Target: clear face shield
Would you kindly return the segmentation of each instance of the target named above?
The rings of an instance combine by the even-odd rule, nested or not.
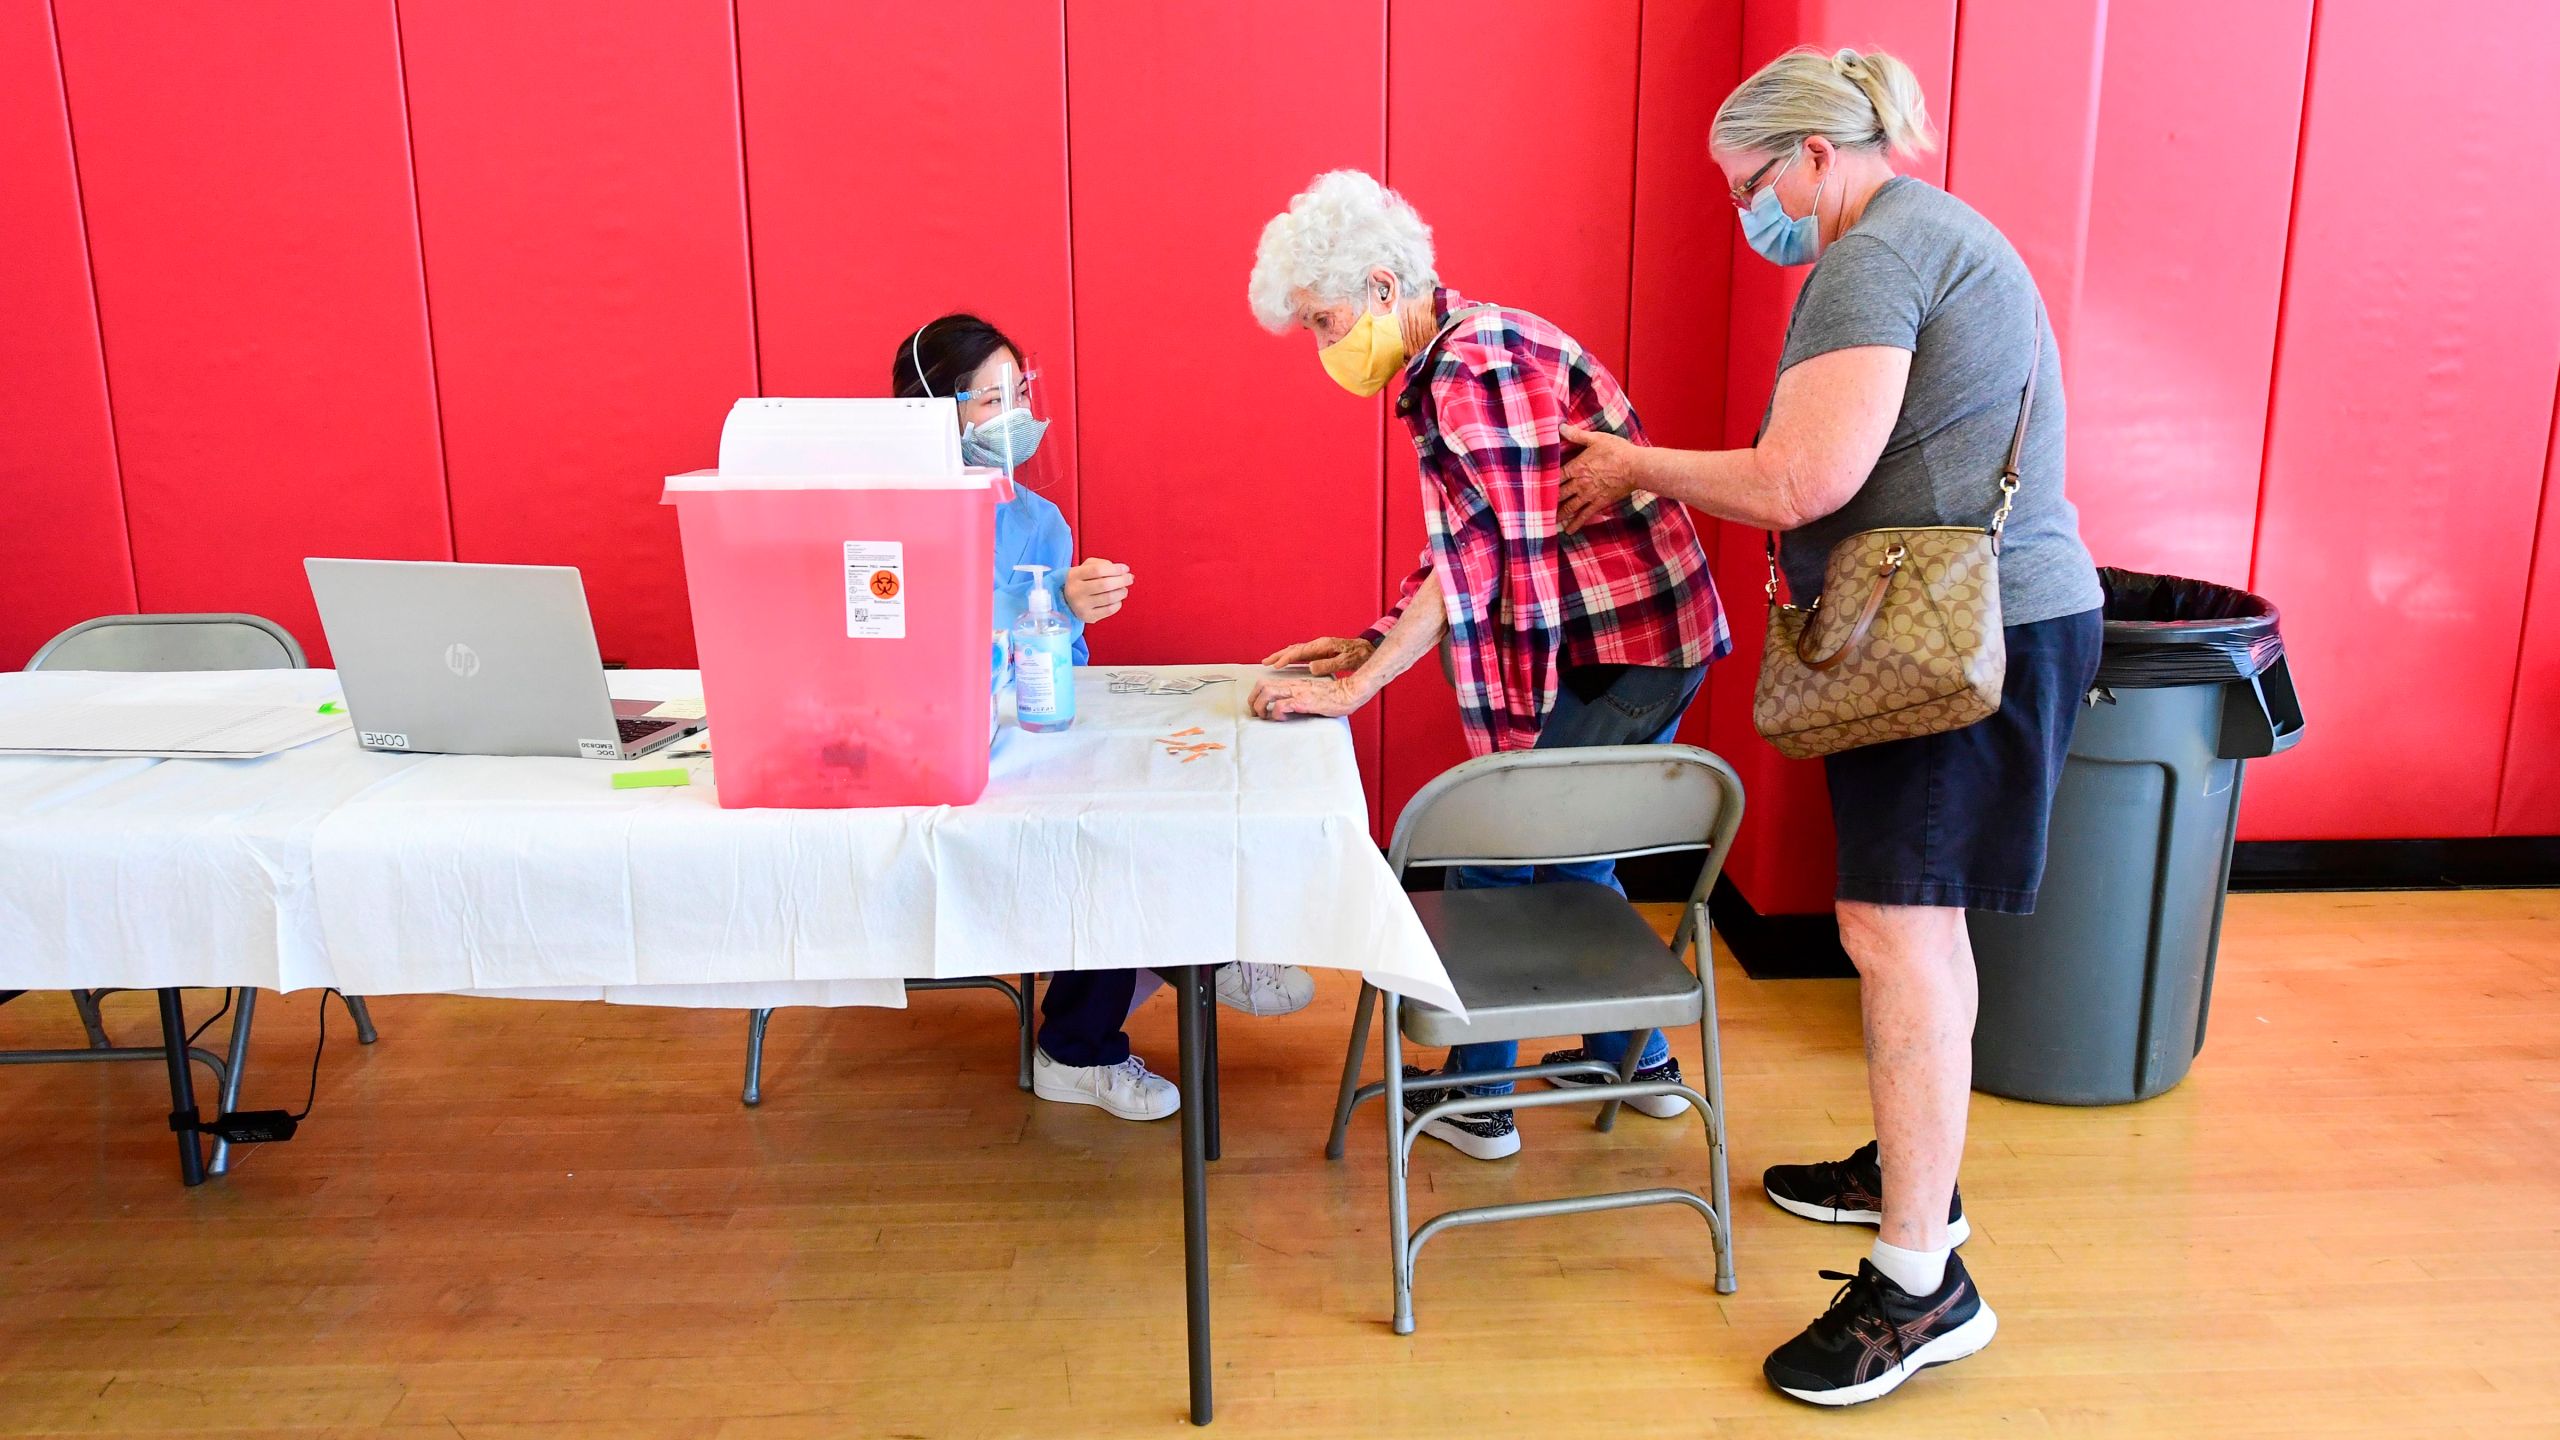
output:
[[[1040,412],[1037,367],[1016,371],[1008,356],[997,363],[995,383],[957,392],[954,397],[965,413],[980,413],[984,418],[963,425],[961,440],[964,463],[1001,470],[1011,479],[1017,466],[1032,459],[1050,423]]]

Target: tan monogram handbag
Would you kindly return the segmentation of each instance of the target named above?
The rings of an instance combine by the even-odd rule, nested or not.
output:
[[[2020,484],[2019,466],[2041,358],[2041,317],[2034,352],[1999,485],[2001,500],[1989,527],[1937,526],[1862,531],[1840,540],[1827,557],[1823,595],[1809,608],[1781,602],[1777,536],[1768,537],[1770,625],[1752,714],[1757,730],[1788,758],[1813,758],[1873,744],[1960,729],[1996,713],[2002,700],[2006,655],[1999,585],[1999,541]]]

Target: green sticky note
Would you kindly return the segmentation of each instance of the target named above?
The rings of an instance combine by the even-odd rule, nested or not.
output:
[[[334,715],[344,713],[343,707],[339,702],[334,701],[324,702],[318,707],[318,713],[325,715]]]
[[[626,790],[646,788],[673,788],[690,786],[690,771],[680,768],[619,772],[612,776],[611,785],[614,790]]]

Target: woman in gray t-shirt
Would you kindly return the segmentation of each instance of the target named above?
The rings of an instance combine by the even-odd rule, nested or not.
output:
[[[1969,1232],[1956,1186],[1969,1091],[1975,977],[1965,911],[2031,912],[2042,876],[2052,795],[2099,653],[2101,588],[2064,489],[2065,411],[2056,347],[2031,275],[2008,240],[1962,200],[1895,169],[1894,159],[1933,147],[1921,92],[1908,67],[1886,54],[1786,54],[1747,80],[1719,107],[1710,138],[1752,249],[1777,265],[1813,264],[1790,323],[1777,384],[1758,441],[1748,450],[1683,453],[1566,428],[1562,443],[1585,447],[1566,467],[1558,520],[1568,531],[1641,490],[1722,518],[1783,533],[1787,583],[1800,604],[1814,600],[1833,544],[1870,528],[1989,525],[2032,365],[2037,379],[1999,565],[2008,667],[1999,712],[1961,730],[1848,750],[1825,759],[1838,840],[1838,916],[1842,942],[1859,970],[1878,1140],[1843,1161],[1771,1167],[1763,1184],[1776,1205],[1811,1219],[1878,1226],[1875,1249],[1823,1318],[1767,1358],[1770,1383],[1799,1399],[1838,1406],[1881,1396],[1921,1368],[1963,1358],[1988,1343],[1998,1323],[1952,1250]]]

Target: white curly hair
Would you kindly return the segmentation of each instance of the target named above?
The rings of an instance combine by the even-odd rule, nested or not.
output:
[[[1262,230],[1247,294],[1255,317],[1267,330],[1280,334],[1296,323],[1300,304],[1334,305],[1359,298],[1369,272],[1382,267],[1394,275],[1404,296],[1424,295],[1437,285],[1430,229],[1408,202],[1367,173],[1341,169],[1320,175]]]

